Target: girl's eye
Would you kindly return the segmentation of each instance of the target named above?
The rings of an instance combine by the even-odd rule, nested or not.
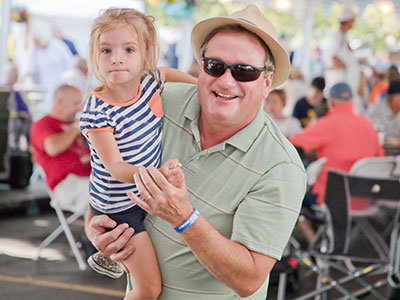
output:
[[[103,49],[102,48],[101,53],[109,53],[112,51],[109,49]]]
[[[129,53],[131,53],[135,52],[135,49],[133,48],[128,48],[125,50]]]

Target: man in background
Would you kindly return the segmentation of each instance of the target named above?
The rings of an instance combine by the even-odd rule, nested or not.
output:
[[[60,205],[62,209],[75,212],[78,211],[83,213],[86,210],[88,201],[89,177],[91,170],[89,158],[89,149],[85,140],[80,132],[76,115],[81,110],[82,94],[83,88],[82,83],[69,76],[66,78],[62,78],[55,91],[53,108],[48,115],[33,123],[30,134],[30,138],[34,160],[44,171],[48,188],[52,191],[53,197]]]
[[[348,31],[352,29],[356,19],[356,15],[353,9],[349,6],[345,6],[339,15],[338,19],[340,23],[339,30],[332,36],[327,53],[326,69],[324,75],[326,82],[326,86],[328,90],[335,84],[343,81],[347,83],[351,88],[353,95],[357,95],[360,79],[360,66],[358,60],[354,54],[353,50],[350,46],[347,35]]]

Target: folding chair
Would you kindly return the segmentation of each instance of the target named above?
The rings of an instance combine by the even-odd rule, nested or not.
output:
[[[51,205],[55,211],[57,215],[60,225],[43,240],[39,246],[36,258],[35,260],[38,260],[43,249],[47,247],[62,233],[64,233],[75,258],[81,271],[86,270],[87,266],[77,246],[77,244],[69,226],[69,225],[75,221],[79,218],[84,216],[84,212],[73,212],[67,219],[58,202],[54,198],[53,192],[49,188],[48,191],[50,197]],[[40,166],[36,165],[34,171],[33,178],[38,178],[39,175],[43,180],[45,180],[45,174]]]
[[[400,172],[400,162],[399,157],[393,156],[386,156],[382,157],[378,157],[364,158],[357,161],[352,167],[348,173],[364,177],[381,178],[399,178]],[[381,199],[372,204],[369,209],[358,211],[352,211],[353,216],[361,215],[361,217],[366,217],[370,216],[377,215],[379,211],[383,208],[387,208],[392,211],[397,209],[397,203],[387,200]],[[393,224],[390,222],[384,235],[386,237],[390,232],[391,228]],[[366,224],[365,228],[370,228],[372,224]]]
[[[379,299],[388,299],[378,289],[387,284],[396,292],[400,287],[400,238],[399,234],[400,218],[400,209],[397,210],[391,235],[389,255],[383,259],[381,258],[351,255],[349,248],[351,240],[351,228],[352,222],[349,210],[351,196],[370,198],[374,200],[385,199],[400,203],[400,185],[397,179],[368,178],[337,171],[329,171],[324,206],[326,210],[326,227],[320,249],[311,251],[298,251],[297,254],[301,263],[317,274],[316,290],[295,299],[300,300],[315,298],[320,299],[328,299],[328,293],[333,289],[342,296],[338,299],[356,299],[367,294]],[[353,271],[347,268],[345,261],[361,263],[364,265]],[[377,275],[384,279],[376,280],[372,283],[368,283],[363,277]],[[334,269],[345,275],[338,279],[334,279],[329,269]],[[359,288],[350,290],[344,285],[349,282],[358,283]]]

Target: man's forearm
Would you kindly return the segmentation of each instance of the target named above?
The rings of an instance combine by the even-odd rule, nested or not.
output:
[[[67,130],[66,131],[54,134],[46,138],[44,142],[44,149],[49,156],[55,156],[60,154],[64,152],[72,146],[77,137],[80,133],[79,129],[75,128],[76,127],[72,127]]]
[[[217,230],[208,223],[206,219],[201,217],[189,228],[181,234],[184,240],[201,264],[214,276],[237,293],[240,297],[247,297],[257,291],[266,279],[276,260],[270,257],[250,251],[244,246],[236,242],[230,240],[221,235]]]

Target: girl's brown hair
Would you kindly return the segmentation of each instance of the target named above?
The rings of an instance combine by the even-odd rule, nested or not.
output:
[[[276,94],[280,99],[282,102],[284,107],[286,104],[286,94],[284,90],[282,89],[275,89],[270,92],[270,96],[272,94]]]
[[[99,71],[98,60],[99,42],[101,34],[108,30],[113,29],[127,25],[134,31],[137,33],[141,49],[145,55],[144,58],[143,74],[152,74],[159,81],[157,69],[157,65],[160,51],[157,36],[157,31],[154,22],[154,17],[145,14],[130,8],[111,8],[104,11],[94,22],[91,29],[89,48],[89,57],[88,62],[89,74],[93,74],[102,84],[101,88],[106,85],[106,81]]]

